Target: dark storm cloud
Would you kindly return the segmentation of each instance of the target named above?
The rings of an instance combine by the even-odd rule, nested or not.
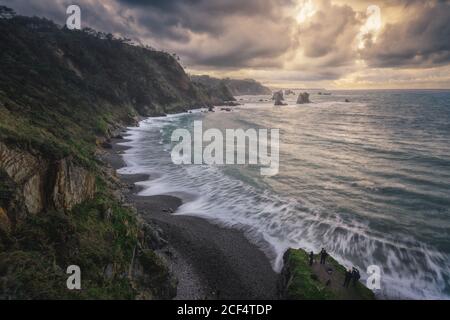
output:
[[[432,4],[426,3],[408,4],[410,10],[404,11],[409,14],[399,23],[387,25],[378,38],[375,43],[371,39],[367,39],[366,48],[362,53],[362,57],[368,62],[370,66],[379,67],[429,67],[446,64],[450,63],[450,1],[438,1]]]
[[[237,68],[250,66],[255,67],[262,66],[267,67],[280,66],[281,62],[275,60],[289,50],[295,41],[290,38],[293,18],[285,18],[283,11],[287,6],[292,4],[292,0],[249,0],[245,1],[231,0],[218,0],[214,1],[204,0],[179,1],[171,0],[166,2],[154,1],[119,0],[120,3],[125,4],[135,9],[139,26],[145,29],[143,34],[146,38],[157,39],[171,50],[178,52],[188,64],[200,66],[213,66],[229,68]]]
[[[268,66],[280,66],[280,61],[274,61],[292,47],[293,42],[290,37],[293,18],[286,18],[283,13],[287,6],[292,4],[292,0],[183,0],[150,1],[128,0],[107,1],[79,0],[75,2],[82,8],[82,24],[103,31],[115,33],[136,40],[138,39],[157,48],[179,53],[183,60],[190,65],[223,67]],[[65,8],[74,2],[63,0],[43,0],[37,1],[15,0],[0,0],[15,9],[21,14],[45,16],[63,24],[65,17]]]
[[[280,19],[279,10],[285,6],[292,4],[292,0],[248,0],[244,1],[236,0],[184,0],[151,1],[137,0],[117,0],[122,4],[145,11],[140,22],[149,28],[154,28],[160,30],[164,28],[169,31],[162,36],[170,36],[175,35],[169,30],[173,28],[182,28],[188,31],[212,34],[218,34],[227,28],[226,23],[230,17],[237,16],[250,19],[258,17],[262,19],[261,23],[267,19]]]

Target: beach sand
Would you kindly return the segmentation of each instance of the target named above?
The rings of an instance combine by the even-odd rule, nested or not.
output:
[[[183,215],[176,215],[172,214],[182,203],[181,199],[169,195],[147,196],[138,196],[139,188],[133,183],[149,179],[148,175],[124,175],[118,174],[121,180],[129,186],[127,197],[129,202],[133,203],[142,217],[162,230],[164,239],[168,241],[168,246],[161,251],[167,259],[173,272],[179,281],[177,299],[276,299],[278,274],[274,272],[268,259],[258,247],[248,241],[242,232],[235,230],[218,226],[200,218]],[[126,165],[119,153],[127,148],[116,143],[127,141],[112,139],[112,149],[108,150],[105,159],[115,170]]]

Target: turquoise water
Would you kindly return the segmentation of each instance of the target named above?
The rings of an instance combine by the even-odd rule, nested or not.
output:
[[[336,91],[326,96],[311,92],[311,104],[297,106],[293,95],[288,97],[288,106],[274,107],[267,97],[240,97],[245,104],[232,112],[194,113],[145,120],[139,128],[130,128],[133,148],[127,151],[125,158],[128,166],[122,172],[142,172],[151,174],[151,180],[142,182],[144,195],[161,194],[174,194],[184,198],[184,205],[175,213],[200,216],[219,224],[243,230],[249,239],[258,245],[272,261],[275,270],[280,270],[282,253],[289,247],[300,247],[317,251],[323,246],[347,266],[356,265],[362,272],[371,264],[380,266],[382,273],[381,290],[376,292],[384,298],[450,298],[450,91]],[[280,128],[280,167],[278,175],[271,177],[261,176],[258,166],[240,166],[234,165],[213,167],[204,165],[178,166],[172,164],[170,156],[170,135],[175,128],[192,128],[193,120],[202,120],[204,128],[230,129],[235,128]]]

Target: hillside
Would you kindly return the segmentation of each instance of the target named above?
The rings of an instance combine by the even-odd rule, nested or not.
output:
[[[232,79],[226,78],[224,80],[225,84],[234,96],[243,95],[272,95],[272,90],[258,82],[252,79]]]
[[[211,105],[211,98],[192,82],[173,56],[147,48],[132,45],[126,40],[92,30],[70,31],[46,19],[15,16],[9,13],[0,16],[0,254],[0,299],[102,298],[106,299],[159,298],[172,298],[176,289],[176,283],[165,264],[154,252],[161,240],[158,229],[140,220],[133,208],[126,203],[120,191],[122,187],[113,170],[101,161],[102,147],[108,147],[108,139],[117,134],[124,125],[135,124],[140,117],[176,112]],[[69,291],[66,287],[66,267],[73,264],[80,266],[83,276],[83,288],[79,291]]]
[[[216,95],[221,97],[222,99],[231,101],[233,99],[228,99],[232,96],[247,95],[270,95],[272,91],[258,82],[252,79],[246,79],[242,80],[226,78],[224,79],[220,79],[212,77],[205,75],[192,75],[191,78],[193,82],[199,84],[204,87],[208,89]],[[220,92],[219,94],[216,92]]]
[[[212,101],[214,105],[219,105],[223,103],[223,101],[234,101],[236,100],[230,90],[226,85],[225,82],[220,79],[213,78],[206,75],[200,76],[191,76],[191,79],[195,85],[202,89],[207,94],[208,98]]]

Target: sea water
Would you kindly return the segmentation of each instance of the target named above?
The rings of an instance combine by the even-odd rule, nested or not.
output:
[[[450,91],[406,91],[331,91],[331,95],[320,95],[318,91],[310,91],[311,104],[295,105],[296,95],[286,96],[287,106],[275,107],[269,96],[249,96],[237,97],[241,105],[231,112],[219,111],[212,113],[194,112],[144,120],[139,127],[129,129],[130,148],[124,156],[127,167],[121,169],[121,173],[146,173],[150,175],[149,181],[138,182],[144,187],[140,195],[172,194],[183,198],[183,204],[174,214],[199,216],[217,224],[242,230],[250,240],[264,251],[277,272],[281,269],[283,252],[290,247],[317,251],[324,247],[345,266],[355,266],[361,270],[364,282],[368,265],[377,265],[382,269],[380,298],[450,299]],[[204,128],[233,129],[280,128],[279,174],[270,177],[262,176],[258,166],[246,165],[209,166],[205,165],[174,165],[171,160],[171,133],[178,128],[192,129],[194,120],[202,120]]]

